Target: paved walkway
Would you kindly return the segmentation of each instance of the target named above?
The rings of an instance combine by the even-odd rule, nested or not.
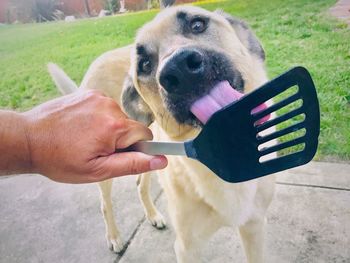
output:
[[[345,20],[348,24],[350,27],[350,0],[340,0],[331,8],[330,9],[330,13],[334,16],[340,19]]]
[[[107,262],[120,263],[171,263],[176,261],[173,250],[174,234],[171,226],[164,230],[157,230],[144,220],[142,208],[138,200],[134,177],[126,177],[115,180],[113,191],[115,213],[124,241],[128,241],[128,247],[122,256],[111,253],[107,248],[104,236],[104,226],[99,207],[98,190],[96,184],[84,185],[70,185],[58,184],[38,175],[26,175],[0,179],[0,263],[22,262],[27,263],[48,262],[81,263]],[[266,263],[350,262],[350,164],[341,164],[314,162],[304,166],[281,173],[278,177],[277,192],[268,216],[266,243]],[[233,229],[223,228],[213,238],[204,250],[203,262],[213,263],[244,262],[244,257],[237,233]],[[155,181],[152,188],[153,198],[157,199],[156,204],[168,220],[165,207],[166,201],[158,185]]]

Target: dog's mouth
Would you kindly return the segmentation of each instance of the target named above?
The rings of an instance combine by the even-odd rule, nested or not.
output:
[[[203,89],[203,86],[193,87],[192,92],[184,98],[183,96],[169,95],[164,97],[168,108],[173,114],[175,118],[179,123],[183,123],[191,125],[195,127],[202,127],[209,119],[213,114],[228,105],[240,99],[244,94],[236,89],[231,80],[218,80],[212,81],[212,85],[207,85]],[[239,90],[242,90],[242,87],[238,87]]]
[[[178,122],[181,123],[188,124],[195,127],[201,127],[206,124],[206,123],[213,114],[226,106],[240,99],[244,94],[236,89],[234,87],[229,80],[218,80],[211,82],[214,84],[205,86],[207,87],[192,87],[193,92],[189,94],[184,98],[183,96],[170,95],[164,97],[167,106],[170,111]]]
[[[232,87],[228,81],[220,81],[210,90],[208,94],[200,98],[193,103],[190,108],[191,113],[203,124],[205,124],[213,114],[228,105],[240,99],[244,95]]]
[[[237,100],[243,95],[240,91],[244,91],[244,82],[242,76],[225,54],[220,53],[213,51],[201,51],[206,54],[204,63],[205,69],[201,76],[192,81],[188,81],[178,88],[179,92],[170,92],[164,89],[161,89],[161,93],[166,106],[175,118],[178,123],[190,125],[196,127],[201,127],[214,112]]]
[[[178,81],[173,83],[173,86],[163,86],[169,84],[163,81],[162,85],[161,94],[164,102],[167,108],[179,124],[186,124],[196,127],[200,127],[204,125],[214,113],[228,105],[240,99],[244,94],[244,81],[242,76],[233,63],[225,53],[209,50],[196,48],[188,50],[202,54],[202,58],[200,71],[191,71],[192,68],[190,67],[193,63],[189,65],[183,62],[185,51],[179,53],[172,63],[179,63],[179,65],[173,64],[166,65],[165,71],[160,73],[166,76],[167,74],[176,76]],[[189,55],[186,61],[190,59]],[[187,65],[190,69],[186,69]]]
[[[226,106],[235,102],[245,95],[232,87],[228,81],[221,81],[214,86],[207,95],[200,98],[193,103],[190,108],[191,113],[202,123],[200,124],[206,124],[207,122],[213,114]],[[253,109],[251,113],[255,113],[263,110],[267,108],[266,104],[264,103]],[[261,119],[257,121],[257,124],[261,124],[267,121],[271,116],[267,115]]]

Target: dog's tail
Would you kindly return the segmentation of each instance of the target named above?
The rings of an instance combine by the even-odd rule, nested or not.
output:
[[[48,63],[47,67],[51,77],[59,90],[62,94],[69,94],[75,92],[78,88],[77,84],[63,71],[60,67],[53,63]]]

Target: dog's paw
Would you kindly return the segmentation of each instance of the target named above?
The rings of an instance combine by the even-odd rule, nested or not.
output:
[[[158,229],[164,229],[166,227],[166,223],[162,215],[159,212],[157,213],[153,216],[147,216],[148,221],[152,224],[152,226],[156,227]]]
[[[124,247],[124,245],[121,239],[119,238],[117,238],[113,239],[108,237],[106,238],[107,240],[107,245],[110,250],[116,253],[119,253],[123,251]]]

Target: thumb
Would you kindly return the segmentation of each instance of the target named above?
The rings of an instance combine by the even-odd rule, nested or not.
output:
[[[166,167],[168,163],[165,156],[153,156],[138,152],[124,152],[120,153],[116,153],[111,155],[107,157],[103,164],[103,170],[107,171],[105,180],[106,179],[125,175],[138,174],[154,170],[162,169]]]

